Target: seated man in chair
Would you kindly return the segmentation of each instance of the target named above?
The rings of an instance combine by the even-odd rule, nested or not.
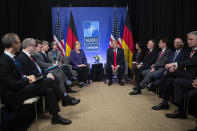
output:
[[[123,49],[119,48],[118,47],[117,41],[115,40],[113,40],[112,43],[112,48],[109,48],[107,51],[107,63],[106,67],[107,75],[109,79],[108,87],[109,86],[113,84],[112,79],[112,73],[116,73],[114,72],[118,71],[118,77],[119,81],[118,83],[123,86],[124,86],[124,82],[122,80],[122,76],[124,72],[125,66],[124,51]]]

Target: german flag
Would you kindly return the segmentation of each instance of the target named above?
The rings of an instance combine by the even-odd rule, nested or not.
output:
[[[75,25],[74,20],[72,13],[71,11],[70,16],[70,18],[69,25],[67,33],[66,46],[66,56],[70,56],[70,53],[73,48],[74,50],[74,44],[78,39],[78,38]]]
[[[126,19],[123,32],[122,45],[123,50],[124,48],[125,59],[128,63],[129,68],[131,69],[132,63],[132,59],[134,51],[134,42],[132,33],[131,28],[131,23],[130,18],[128,10],[127,12]]]

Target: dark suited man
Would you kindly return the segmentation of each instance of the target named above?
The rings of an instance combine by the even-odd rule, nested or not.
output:
[[[68,86],[71,86],[72,83],[64,73],[62,70],[61,66],[57,65],[59,66],[55,68],[48,71],[49,72],[53,74],[58,80],[59,81],[59,85],[62,91],[65,92],[67,91],[69,93],[76,93],[78,92],[73,90]],[[47,70],[47,69],[52,67],[58,64],[53,64],[50,62],[45,61],[45,60],[44,56],[40,53],[42,50],[42,42],[38,40],[36,40],[36,47],[35,51],[32,55],[34,59],[39,66],[42,70]],[[44,47],[46,51],[47,50],[48,52],[48,43],[44,42],[46,43]]]
[[[2,100],[6,106],[10,111],[17,112],[20,108],[20,107],[26,99],[36,96],[45,96],[46,98],[46,103],[48,106],[49,111],[52,116],[52,124],[69,124],[72,122],[69,120],[65,119],[58,115],[58,113],[60,110],[58,104],[57,96],[58,92],[56,89],[56,84],[53,84],[53,80],[49,78],[46,78],[42,80],[36,82],[36,79],[34,75],[32,75],[24,76],[19,67],[19,63],[15,60],[15,54],[20,51],[21,43],[19,38],[16,34],[12,33],[7,33],[9,34],[5,34],[2,38],[2,43],[5,48],[4,52],[0,57],[0,83],[1,93]]]
[[[139,84],[142,80],[143,78],[141,74],[142,72],[143,71],[150,68],[152,64],[154,64],[155,61],[157,57],[157,53],[158,53],[156,49],[154,48],[155,46],[155,40],[152,39],[148,41],[147,46],[148,51],[145,53],[145,55],[142,60],[141,63],[137,63],[136,65],[136,69],[135,69],[137,73],[136,76],[136,85],[140,85]],[[135,85],[134,90],[136,90],[136,86]]]
[[[137,85],[137,89],[134,91],[129,93],[130,95],[134,95],[141,94],[141,89],[143,89],[144,88],[146,84],[150,83],[152,78],[154,78],[155,75],[162,73],[165,71],[165,65],[168,61],[169,57],[171,51],[167,48],[167,40],[165,39],[161,39],[159,42],[159,47],[161,50],[158,54],[157,59],[153,65],[151,65],[151,68],[146,70],[141,73],[142,76],[144,77],[142,81]]]
[[[169,68],[171,73],[166,84],[169,86],[173,84],[176,89],[175,90],[175,102],[178,101],[179,109],[172,113],[168,114],[166,114],[166,117],[171,118],[186,118],[186,115],[183,109],[183,104],[180,103],[183,103],[183,97],[180,92],[182,91],[179,91],[183,89],[184,88],[182,87],[190,89],[192,86],[195,87],[193,84],[191,87],[192,80],[196,79],[197,73],[197,35],[197,31],[194,31],[187,34],[187,42],[189,47],[191,47],[192,48],[188,51],[184,61],[182,61],[171,63],[166,65],[166,68]],[[163,101],[162,104],[165,105],[166,105],[167,101]],[[184,69],[182,70],[177,70],[179,69]],[[189,79],[187,80],[182,80],[184,79]],[[178,95],[176,95],[176,94],[180,94],[180,96]]]
[[[112,48],[109,48],[107,51],[107,63],[106,67],[107,75],[109,79],[108,87],[109,86],[113,84],[112,79],[112,71],[113,73],[117,71],[118,71],[118,75],[119,83],[120,85],[124,86],[124,82],[122,80],[122,75],[124,74],[125,64],[124,54],[124,50],[120,48],[118,48],[118,45],[116,40],[113,40],[112,43]]]
[[[66,93],[65,88],[66,87],[59,86],[59,82],[57,78],[52,75],[52,73],[47,72],[49,71],[41,70],[41,69],[34,59],[32,55],[35,51],[36,44],[34,39],[30,38],[27,38],[23,40],[22,45],[22,52],[15,58],[19,61],[23,74],[27,75],[31,75],[32,74],[36,76],[36,77],[40,77],[42,75],[52,79],[54,83],[58,83],[57,91],[58,90],[60,90],[59,98],[62,100],[62,104],[63,106],[70,105],[75,105],[79,103],[81,101],[78,99],[73,98]]]
[[[169,60],[168,64],[169,63],[171,63],[180,61],[184,60],[186,51],[184,50],[186,49],[183,49],[184,44],[181,38],[178,37],[174,39],[174,46],[175,50],[171,53]],[[163,95],[166,91],[167,92],[168,89],[163,88],[165,87],[166,80],[168,75],[167,72],[170,72],[167,70],[163,73],[159,74],[156,76],[155,77],[159,78],[159,79],[151,83],[147,88],[151,90],[157,88],[155,87],[160,87],[159,92],[160,92],[160,96],[163,97]],[[158,106],[154,106],[153,109],[157,110],[161,109],[160,108],[159,104]]]

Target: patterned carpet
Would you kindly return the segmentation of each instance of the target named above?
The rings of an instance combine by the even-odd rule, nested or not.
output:
[[[195,119],[191,116],[184,120],[182,119],[169,119],[165,117],[165,113],[173,112],[176,108],[174,105],[170,104],[170,110],[155,111],[151,109],[152,106],[160,103],[161,99],[156,95],[152,92],[148,91],[145,88],[142,92],[142,95],[132,96],[128,95],[128,92],[132,90],[133,85],[129,84],[125,86],[120,86],[116,83],[109,87],[103,82],[94,82],[84,88],[72,87],[80,92],[76,94],[70,94],[73,96],[81,99],[81,103],[75,106],[61,107],[60,115],[73,121],[71,125],[51,125],[50,116],[46,113],[45,117],[39,118],[38,123],[38,127],[40,131],[185,131],[188,129],[195,127]],[[27,131],[36,131],[35,121]]]

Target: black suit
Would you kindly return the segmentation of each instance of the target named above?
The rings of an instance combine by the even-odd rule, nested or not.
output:
[[[45,62],[50,63],[51,63],[49,59],[47,53],[46,55],[42,52],[39,53],[43,56],[43,57],[45,61]]]
[[[117,48],[116,61],[117,65],[118,65],[120,66],[118,72],[118,76],[120,81],[122,75],[124,74],[125,64],[124,54],[124,50],[120,48]],[[114,50],[113,48],[109,48],[107,51],[107,64],[106,69],[108,76],[108,77],[111,81],[112,77],[112,69],[111,65],[114,65]]]
[[[157,56],[158,51],[154,48],[150,53],[148,50],[142,60],[143,66],[143,68],[147,69],[150,68],[151,65],[154,64],[155,60],[156,62]]]
[[[3,53],[0,57],[0,84],[2,100],[3,102],[9,110],[16,112],[26,99],[36,96],[43,96],[43,94],[46,98],[46,104],[48,105],[49,111],[51,114],[55,114],[59,111],[59,107],[57,103],[57,98],[54,89],[56,85],[52,83],[51,79],[45,79],[42,81],[37,82],[30,84],[28,79],[24,77],[25,78],[21,77],[24,76],[22,74],[12,59],[7,55]]]
[[[177,61],[178,69],[177,71],[170,73],[170,72],[166,74],[167,79],[165,84],[163,88],[164,90],[165,88],[164,93],[164,99],[167,100],[168,100],[172,92],[173,88],[176,83],[176,79],[189,79],[191,80],[195,78],[196,75],[197,77],[197,52],[195,52],[195,53],[192,57],[191,59],[190,56],[191,50],[187,50],[189,51],[186,51],[186,54],[184,60],[180,61]]]
[[[19,62],[21,66],[22,72],[26,75],[35,75],[37,77],[41,76],[43,74],[41,74],[36,66],[36,64],[32,62],[32,61],[27,54],[26,54],[22,51],[16,58],[18,62],[19,60]],[[42,72],[45,76],[47,73],[48,72],[44,72],[44,70]]]
[[[158,51],[155,49],[154,48],[151,52],[147,51],[141,62],[142,62],[143,66],[141,66],[138,70],[136,66],[135,65],[134,69],[136,73],[135,76],[136,74],[136,84],[138,85],[141,81],[143,78],[141,74],[142,72],[143,71],[151,67],[152,63],[153,65],[155,61],[156,60]]]
[[[184,75],[186,71],[188,75],[190,75],[189,77],[193,79],[196,77],[197,71],[197,67],[196,69],[197,65],[197,52],[196,50],[194,54],[191,59],[190,56],[192,50],[190,48],[186,53],[186,55],[184,61],[179,61],[177,62],[178,68],[182,69],[180,68],[186,68],[186,69],[183,75],[181,75],[179,72],[179,75],[183,76],[184,76]]]
[[[23,52],[22,52],[16,57],[17,61],[19,61],[23,74],[28,75],[36,75],[34,76],[38,77],[42,75],[46,76],[48,73],[47,71],[43,70],[42,69],[42,73],[39,72],[37,66],[36,68],[36,64],[33,62],[31,60],[28,55]],[[54,85],[56,85],[55,87],[56,93],[58,97],[58,99],[63,99],[64,97],[64,96],[63,92],[60,91],[59,86],[58,80],[55,77],[55,80],[50,79]]]
[[[155,86],[160,86],[160,95],[163,95],[163,93],[169,93],[168,96],[170,96],[172,91],[170,90],[174,89],[170,87],[172,86],[168,86],[164,85],[166,84],[167,77],[165,77],[169,75],[167,74],[168,75],[159,74],[159,75],[154,77],[159,78],[161,79],[158,80],[153,82],[152,84]],[[175,52],[177,51],[173,51],[170,56],[169,61],[169,63],[183,61],[185,58],[186,53],[185,49],[181,49],[177,56],[175,58]]]

